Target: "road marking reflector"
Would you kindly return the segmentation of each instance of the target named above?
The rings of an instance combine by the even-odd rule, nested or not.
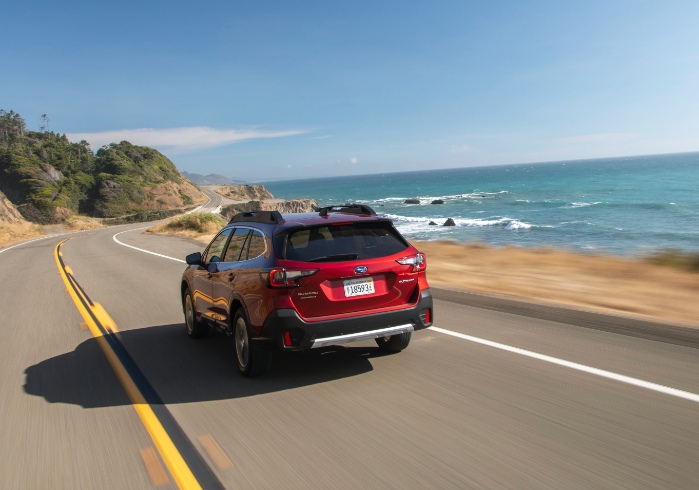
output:
[[[220,470],[229,468],[234,465],[211,435],[204,435],[199,437],[199,441],[210,457]]]
[[[170,482],[165,470],[162,465],[160,460],[156,452],[153,447],[149,447],[141,449],[141,456],[144,461],[145,465],[153,486],[157,487],[165,485]]]

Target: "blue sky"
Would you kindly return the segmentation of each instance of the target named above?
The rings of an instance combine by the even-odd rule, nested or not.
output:
[[[105,143],[125,140],[158,148],[182,170],[252,181],[691,151],[699,151],[699,1],[416,1],[180,2],[75,2],[11,2],[3,7],[2,75],[0,79],[0,108],[18,111],[36,131],[47,113],[51,130],[89,141],[95,150]]]

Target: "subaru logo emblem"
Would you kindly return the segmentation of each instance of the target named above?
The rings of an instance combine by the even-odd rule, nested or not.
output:
[[[369,269],[365,266],[356,266],[354,270],[355,274],[365,274],[368,270]]]

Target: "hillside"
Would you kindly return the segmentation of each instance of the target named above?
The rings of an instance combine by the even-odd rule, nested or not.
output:
[[[1,191],[0,194],[0,223],[21,223],[25,221],[15,207],[6,197]]]
[[[19,114],[0,110],[0,189],[15,206],[24,219],[41,224],[62,223],[72,215],[79,214],[103,218],[113,218],[187,208],[207,200],[200,191],[182,176],[170,160],[152,148],[135,146],[125,141],[104,146],[94,154],[86,141],[70,142],[65,135],[46,131],[36,132],[27,130],[25,122]]]
[[[182,175],[184,176],[191,182],[198,185],[230,185],[235,184],[235,181],[224,176],[217,174],[212,174],[204,175],[196,173],[190,173],[183,170]]]
[[[125,141],[117,144],[113,143],[97,151],[95,158],[95,185],[92,190],[94,210],[96,216],[105,217],[120,217],[128,214],[177,209],[182,209],[207,201],[203,194],[181,174],[170,160],[156,150],[148,147],[135,146]]]

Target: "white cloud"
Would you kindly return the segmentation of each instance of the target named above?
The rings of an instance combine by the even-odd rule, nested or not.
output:
[[[226,145],[252,139],[287,137],[306,133],[306,130],[287,130],[277,131],[254,129],[218,129],[206,127],[181,127],[183,128],[155,129],[150,128],[117,130],[92,133],[74,133],[66,135],[70,140],[75,141],[87,140],[94,149],[110,143],[117,143],[125,140],[137,145],[149,146],[162,149],[185,150],[201,149]]]
[[[350,159],[350,163],[354,165],[355,164],[357,164],[359,160],[358,159],[357,157],[353,157]]]

